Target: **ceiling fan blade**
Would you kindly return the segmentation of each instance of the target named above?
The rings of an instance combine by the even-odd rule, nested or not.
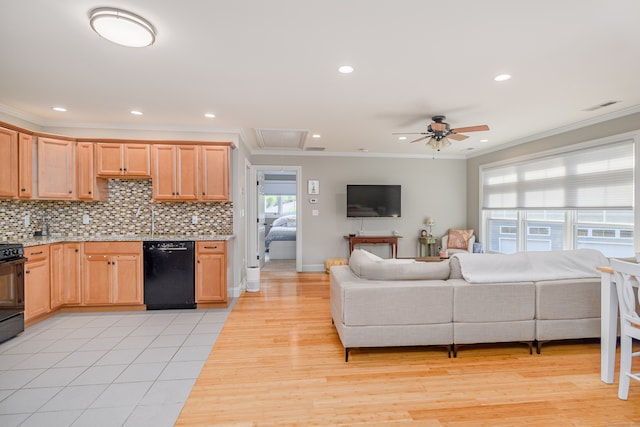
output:
[[[459,133],[473,132],[480,131],[486,131],[490,130],[488,126],[486,125],[480,125],[476,126],[464,127],[453,129],[452,128],[452,132]]]
[[[418,132],[414,133],[392,133],[392,135],[426,135],[429,133],[425,132]]]
[[[447,138],[452,139],[457,141],[461,141],[466,139],[469,138],[468,136],[454,133],[451,133],[447,135]]]
[[[425,137],[421,137],[412,141],[410,141],[410,143],[414,143],[425,139],[430,138],[430,136],[423,136]]]
[[[445,131],[446,129],[446,124],[444,123],[440,123],[436,122],[431,124],[431,128],[435,131]]]

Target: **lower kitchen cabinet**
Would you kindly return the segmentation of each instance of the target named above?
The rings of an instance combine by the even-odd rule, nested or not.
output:
[[[227,303],[227,282],[226,241],[201,241],[196,243],[196,303]]]
[[[50,290],[49,245],[39,245],[25,248],[24,256],[28,259],[25,264],[24,286],[25,298],[25,322],[50,312]]]
[[[50,260],[51,310],[56,309],[63,305],[77,305],[81,303],[81,253],[82,243],[59,243],[50,245]]]
[[[142,242],[86,242],[84,246],[82,266],[83,270],[82,286],[83,292],[83,301],[84,305],[143,304],[142,286],[143,282],[142,275]]]

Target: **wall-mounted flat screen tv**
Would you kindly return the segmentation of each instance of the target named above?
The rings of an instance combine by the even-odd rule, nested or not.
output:
[[[347,217],[401,217],[401,185],[347,185]]]

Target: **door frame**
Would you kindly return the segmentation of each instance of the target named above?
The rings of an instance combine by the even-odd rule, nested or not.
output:
[[[301,206],[302,208],[301,197],[302,193],[301,188],[301,174],[302,168],[297,166],[260,165],[246,164],[249,168],[249,182],[247,186],[247,204],[248,208],[247,233],[246,231],[247,240],[246,244],[247,250],[247,266],[258,266],[259,262],[257,258],[258,254],[258,249],[257,240],[258,236],[257,211],[257,180],[258,172],[279,171],[291,171],[295,173],[296,179],[296,272],[302,272],[302,244],[303,228]]]

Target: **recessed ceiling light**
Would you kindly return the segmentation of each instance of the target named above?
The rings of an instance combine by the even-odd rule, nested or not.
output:
[[[494,77],[494,79],[495,81],[500,82],[509,80],[512,76],[508,74],[501,74]]]
[[[54,107],[52,107],[53,110],[59,112],[66,112],[67,110],[66,108],[58,106]]]
[[[397,138],[400,140],[405,140],[408,138],[405,136],[401,136]]]
[[[481,139],[480,142],[488,142],[488,139]]]
[[[136,110],[133,110],[129,112],[133,115],[137,115],[140,116],[144,114],[140,111]]]
[[[354,70],[355,69],[351,66],[347,65],[342,65],[344,66],[340,66],[338,70],[339,72],[345,74],[349,74],[353,72]]]
[[[214,118],[216,117],[215,114],[210,113],[206,113],[203,115],[207,118]]]
[[[319,134],[312,134],[312,136],[311,134],[312,138],[317,138],[315,139],[321,138],[321,135]]]
[[[90,25],[92,29],[102,37],[112,42],[123,46],[132,47],[143,47],[148,46],[154,43],[156,39],[156,33],[154,28],[148,21],[141,17],[130,12],[114,8],[105,7],[93,9],[90,13]]]

